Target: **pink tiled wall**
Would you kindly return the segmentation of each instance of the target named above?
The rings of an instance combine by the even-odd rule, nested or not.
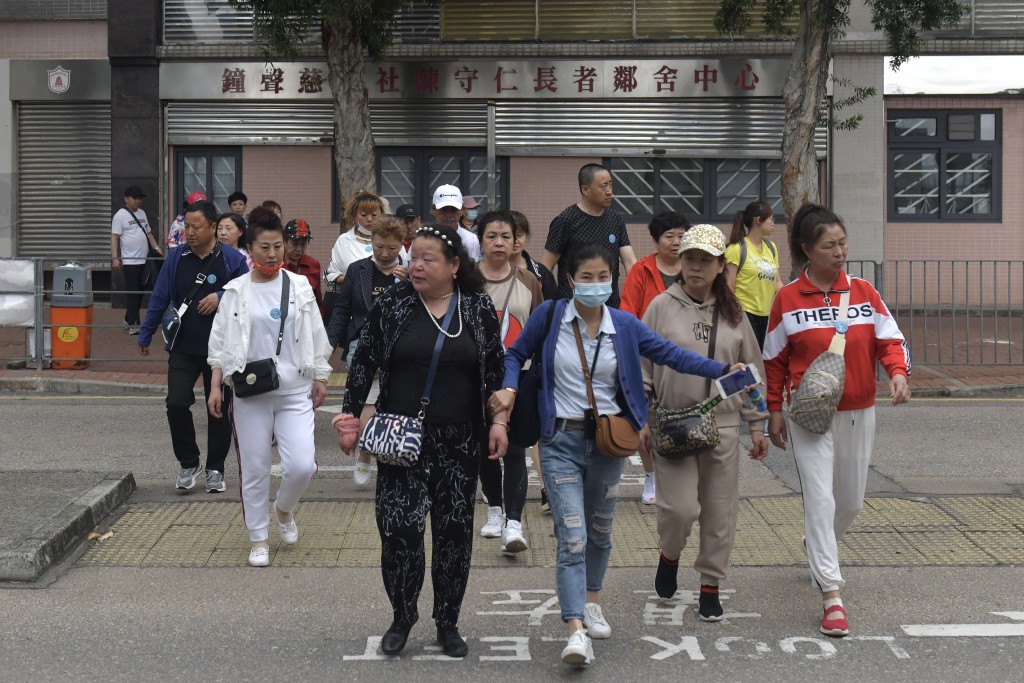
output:
[[[273,199],[282,205],[285,221],[295,218],[305,218],[309,223],[314,234],[309,253],[326,267],[334,243],[340,233],[338,223],[331,223],[331,148],[326,146],[247,146],[243,148],[243,190],[249,199],[249,211],[267,199]]]
[[[107,23],[102,21],[19,21],[15,22],[0,22],[0,57],[18,59],[73,58],[84,59],[106,58],[107,54]]]
[[[885,227],[885,259],[950,259],[965,260],[988,259],[1024,259],[1024,197],[1024,137],[1020,133],[1024,128],[1024,99],[1017,97],[899,97],[887,96],[886,109],[1002,109],[1002,167],[1001,172],[1002,208],[1002,223],[912,223],[887,221]]]

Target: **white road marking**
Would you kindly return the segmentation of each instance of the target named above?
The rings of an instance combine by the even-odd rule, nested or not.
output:
[[[1024,637],[1024,623],[1018,624],[952,624],[906,625],[900,626],[906,634],[915,637]],[[991,614],[1004,617],[1016,621],[1024,622],[1024,612],[992,612]]]

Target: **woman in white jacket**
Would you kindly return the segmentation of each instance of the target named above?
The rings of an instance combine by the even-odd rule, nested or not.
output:
[[[252,548],[247,562],[253,566],[268,566],[270,561],[268,502],[270,496],[271,440],[276,435],[283,476],[274,505],[282,544],[295,544],[299,533],[292,511],[316,471],[313,412],[325,399],[331,349],[311,286],[306,278],[284,270],[284,229],[276,214],[268,212],[250,221],[248,239],[254,267],[250,273],[229,283],[218,308],[209,340],[208,362],[213,369],[208,409],[217,418],[223,413],[221,383],[232,384],[232,373],[241,372],[249,362],[276,357],[279,386],[272,391],[244,398],[235,396],[230,403],[239,461],[243,510]],[[289,278],[287,291],[281,278]],[[288,298],[286,307],[282,299],[285,290]]]

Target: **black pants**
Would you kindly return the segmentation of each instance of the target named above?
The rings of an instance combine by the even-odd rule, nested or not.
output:
[[[168,392],[166,400],[166,409],[175,457],[183,468],[200,466],[200,452],[197,442],[191,407],[195,403],[194,388],[197,379],[202,376],[205,397],[210,396],[212,369],[207,363],[206,356],[170,351],[168,361]],[[203,410],[207,415],[207,428],[208,448],[206,469],[223,473],[225,460],[230,447],[232,431],[227,409],[222,412],[223,418],[215,418],[209,414],[204,403]]]
[[[427,512],[430,513],[432,537],[432,577],[434,593],[433,617],[438,627],[450,628],[457,625],[469,574],[472,549],[474,504],[482,446],[480,427],[473,422],[441,425],[426,425],[418,464],[413,469],[378,464],[375,514],[382,545],[381,568],[384,585],[393,609],[395,622],[410,626],[418,620],[418,600],[425,576],[425,555],[424,536]]]
[[[759,348],[763,350],[764,343],[768,326],[769,316],[759,316],[748,313],[746,313],[747,316],[758,342]]]
[[[140,317],[139,313],[143,297],[141,290],[140,280],[145,264],[139,265],[123,265],[122,269],[124,281],[125,299],[125,310],[124,322],[130,325],[140,325]]]
[[[503,507],[507,518],[516,521],[521,521],[527,490],[528,479],[526,467],[526,449],[509,444],[505,457],[501,460],[482,459],[480,470],[480,480],[483,493],[487,497],[488,505],[494,507]],[[502,471],[502,463],[504,467],[504,478]]]

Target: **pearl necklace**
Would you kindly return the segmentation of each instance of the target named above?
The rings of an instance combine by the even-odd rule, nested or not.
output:
[[[422,294],[417,294],[426,311],[429,318],[439,332],[449,338],[454,339],[461,335],[463,327],[461,315],[461,297],[456,300],[456,315],[459,321],[459,327],[458,332],[452,334],[443,329],[441,325],[437,320],[430,310]],[[448,297],[452,296],[449,293]],[[446,297],[438,297],[441,298],[448,298]]]

